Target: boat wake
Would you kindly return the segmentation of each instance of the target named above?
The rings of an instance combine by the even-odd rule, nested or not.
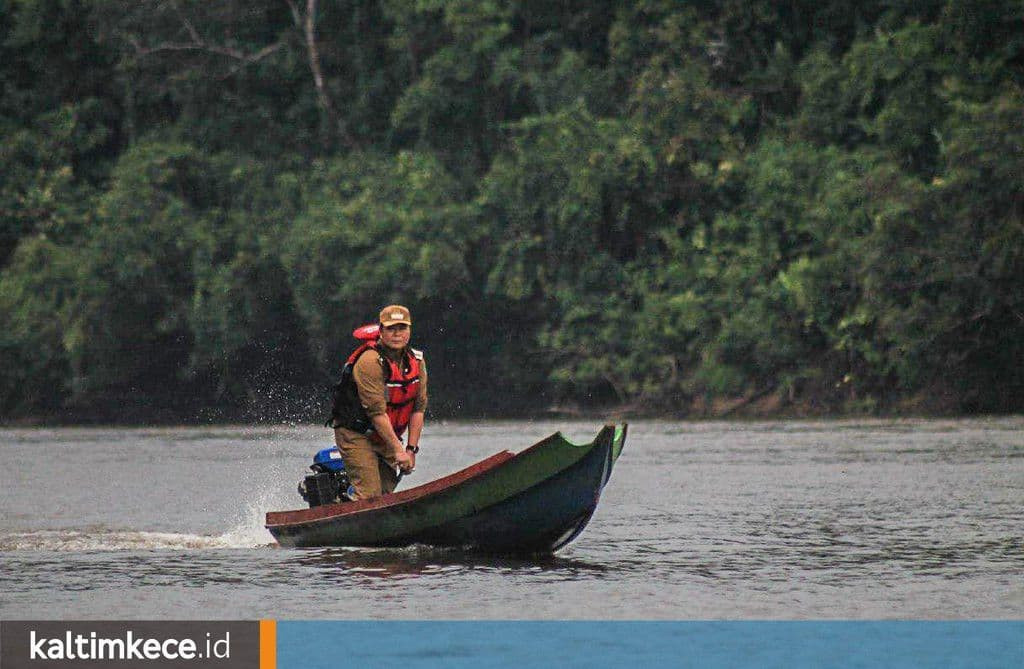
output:
[[[252,543],[240,542],[230,533],[218,536],[211,536],[175,533],[88,528],[65,530],[47,530],[11,533],[0,535],[0,551],[48,551],[63,552],[180,549],[196,549],[254,547]]]
[[[101,551],[175,550],[227,549],[234,548],[260,548],[274,545],[263,524],[263,516],[258,504],[252,504],[235,526],[218,535],[209,535],[111,528],[104,526],[91,526],[83,528],[51,529],[0,532],[0,552],[13,551],[68,552]]]
[[[275,500],[280,488],[276,483],[270,482],[265,485],[253,485],[255,493],[245,506],[239,508],[234,517],[226,519],[229,528],[221,534],[199,534],[112,527],[105,524],[91,525],[75,528],[0,529],[0,552],[19,551],[54,552],[121,551],[170,550],[246,549],[276,546],[264,525],[265,511]],[[161,524],[166,526],[166,517]]]

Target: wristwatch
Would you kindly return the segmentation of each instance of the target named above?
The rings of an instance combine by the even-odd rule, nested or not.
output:
[[[406,450],[411,452],[414,454],[418,454],[419,450],[420,450],[418,446],[419,445],[411,445],[411,444],[406,447]]]

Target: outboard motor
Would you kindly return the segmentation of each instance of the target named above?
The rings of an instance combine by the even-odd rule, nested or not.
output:
[[[313,464],[309,466],[313,473],[305,476],[304,480],[298,484],[298,492],[308,503],[311,508],[321,505],[345,501],[350,501],[349,493],[351,489],[350,482],[341,454],[337,448],[327,448],[319,451],[313,458]]]

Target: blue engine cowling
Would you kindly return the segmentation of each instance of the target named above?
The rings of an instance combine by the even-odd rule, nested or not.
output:
[[[309,504],[310,508],[326,504],[349,501],[350,495],[354,492],[351,486],[344,462],[338,448],[326,448],[317,452],[313,458],[313,464],[309,466],[313,473],[306,476],[298,485],[298,492]]]
[[[322,449],[314,455],[312,468],[315,471],[323,470],[331,472],[338,472],[345,471],[345,465],[339,450],[335,447]]]

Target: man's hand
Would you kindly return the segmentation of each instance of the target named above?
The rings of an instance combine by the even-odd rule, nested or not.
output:
[[[403,474],[411,472],[414,468],[415,464],[415,459],[414,455],[404,449],[396,453],[395,456],[396,463],[400,470]]]

